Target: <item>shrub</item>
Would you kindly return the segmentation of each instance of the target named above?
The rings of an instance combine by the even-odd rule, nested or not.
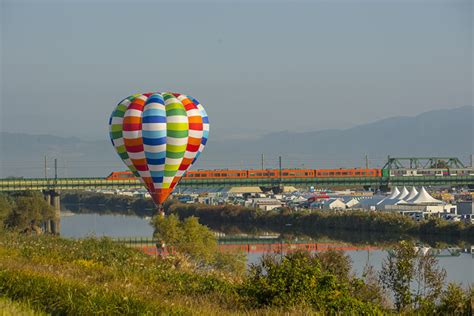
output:
[[[213,233],[206,226],[199,224],[197,217],[189,217],[181,221],[174,215],[172,214],[165,217],[157,216],[153,219],[153,224],[155,228],[154,237],[163,242],[167,246],[173,247],[174,250],[188,256],[201,268],[213,267],[228,271],[228,272],[241,273],[245,270],[245,257],[238,254],[220,254],[218,250],[217,239]]]
[[[316,311],[329,312],[345,312],[362,313],[375,312],[378,308],[369,303],[365,303],[354,297],[349,290],[349,284],[338,279],[335,275],[322,271],[319,258],[306,252],[294,252],[287,255],[280,260],[277,255],[265,255],[257,265],[253,265],[250,269],[249,276],[240,288],[240,292],[244,299],[244,303],[253,307],[273,306],[284,307],[307,306]]]
[[[442,292],[440,303],[437,309],[437,313],[444,315],[472,315],[472,306],[474,303],[474,292],[472,288],[468,290],[464,290],[459,284],[453,283],[449,283],[446,289]]]
[[[394,295],[396,309],[399,311],[406,310],[417,310],[423,313],[433,313],[436,302],[441,292],[446,275],[446,271],[438,267],[436,258],[430,253],[424,254],[419,250],[417,250],[413,242],[406,241],[402,241],[389,253],[388,257],[382,264],[380,279],[385,288],[391,290]]]

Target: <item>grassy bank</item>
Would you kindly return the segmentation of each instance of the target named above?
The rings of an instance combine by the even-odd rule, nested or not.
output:
[[[213,314],[228,311],[232,298],[232,284],[226,280],[228,276],[212,272],[197,274],[190,270],[176,269],[169,260],[157,260],[138,251],[118,245],[107,239],[91,239],[75,241],[48,236],[23,236],[4,232],[0,238],[0,295],[21,302],[28,302],[33,308],[49,313],[90,315],[89,314],[188,314],[194,312],[202,314]]]
[[[15,301],[10,310],[26,304],[36,311],[55,314],[91,315],[96,314],[132,314],[136,315],[153,314],[187,314],[208,315],[237,314],[275,314],[285,311],[310,313],[315,311],[313,307],[295,304],[291,306],[280,305],[256,304],[253,297],[249,295],[249,282],[244,276],[217,270],[199,269],[186,264],[186,257],[153,258],[133,249],[116,244],[108,239],[88,239],[76,241],[50,236],[29,236],[0,232],[0,297],[8,298],[8,303]],[[335,300],[328,300],[333,306],[323,301],[318,303],[318,310],[346,310],[353,305],[361,310],[376,311],[381,308],[377,304],[367,303],[352,295],[347,286],[348,282],[335,281],[335,276],[320,272],[318,277],[334,279],[327,287],[320,286],[327,295],[335,295]]]
[[[175,315],[220,315],[333,314],[390,314],[394,312],[387,304],[387,297],[376,274],[369,268],[361,279],[352,275],[350,259],[341,252],[330,251],[313,254],[298,252],[287,254],[282,258],[278,255],[264,256],[261,262],[244,274],[200,264],[196,266],[191,259],[192,252],[185,252],[165,257],[151,257],[137,250],[125,247],[106,238],[98,239],[70,240],[48,235],[39,236],[23,235],[11,232],[0,232],[0,304],[4,304],[6,310],[14,314],[34,315],[38,313],[61,315]],[[430,306],[421,305],[416,293],[407,293],[412,298],[403,307],[407,315],[429,310],[433,314],[439,314],[443,311],[460,310],[462,315],[470,313],[469,301],[474,293],[453,285],[450,291],[440,291],[445,277],[437,269],[427,271],[439,280],[436,296],[421,298],[430,300]],[[413,267],[417,266],[416,261],[421,259],[413,252],[407,264]],[[405,244],[405,250],[413,251],[413,244]],[[435,269],[436,264],[434,260],[425,266]],[[412,280],[414,270],[410,269],[409,284]],[[442,304],[434,305],[438,298]],[[405,260],[404,256],[393,260]],[[161,226],[170,224],[165,222]]]
[[[15,302],[9,299],[4,297],[0,297],[0,315],[5,316],[39,316],[46,315],[46,314],[39,312],[32,310],[29,305],[24,303]]]

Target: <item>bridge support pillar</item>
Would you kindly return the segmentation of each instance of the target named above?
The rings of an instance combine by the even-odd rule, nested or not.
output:
[[[54,211],[54,218],[51,222],[51,230],[52,234],[59,235],[61,230],[60,225],[60,192],[58,191],[52,191],[51,196],[51,206],[53,207]]]
[[[48,204],[52,206],[54,211],[54,215],[53,219],[46,221],[45,226],[45,231],[52,234],[59,235],[60,233],[60,192],[55,190],[49,190],[43,192],[45,199],[46,200]]]

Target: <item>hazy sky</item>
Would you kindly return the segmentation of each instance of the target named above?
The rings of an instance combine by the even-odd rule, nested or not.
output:
[[[471,0],[423,1],[279,1],[160,2],[120,1],[4,1],[1,10],[2,111],[0,129],[4,131],[48,134],[99,139],[107,137],[107,120],[115,104],[131,93],[153,91],[175,91],[189,94],[200,100],[210,114],[212,138],[240,137],[281,130],[306,131],[328,128],[343,128],[395,115],[412,115],[433,109],[449,108],[472,104],[472,29],[473,9]]]

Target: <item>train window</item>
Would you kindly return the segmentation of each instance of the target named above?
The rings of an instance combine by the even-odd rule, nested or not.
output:
[[[334,172],[329,172],[329,175],[334,175]]]
[[[288,176],[288,172],[283,172],[283,176]]]
[[[338,175],[342,174],[339,172],[334,173],[337,175]]]
[[[255,173],[249,173],[249,176],[255,176]]]
[[[207,177],[207,174],[202,174],[201,177]]]
[[[256,175],[261,177],[262,175],[262,173],[256,173],[258,174]]]
[[[273,173],[268,174],[271,176],[275,176],[275,173],[271,172]]]
[[[361,172],[357,171],[356,170],[355,175],[360,175],[360,173]]]

